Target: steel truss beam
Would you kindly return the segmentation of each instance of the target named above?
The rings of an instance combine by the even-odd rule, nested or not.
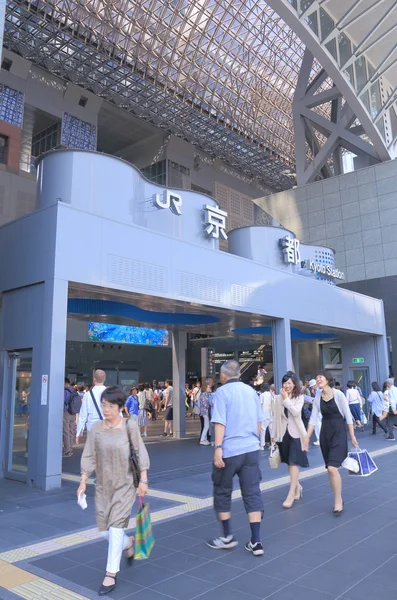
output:
[[[370,157],[372,162],[379,162],[380,158],[374,146],[359,137],[363,131],[361,126],[351,127],[357,120],[356,115],[346,101],[342,108],[342,95],[336,85],[324,91],[316,92],[326,77],[325,71],[317,77],[317,84],[310,83],[310,79],[314,58],[310,51],[306,49],[296,91],[293,102],[293,110],[295,130],[295,137],[296,169],[298,185],[303,185],[314,181],[320,177],[328,177],[341,174],[342,170],[341,157],[342,149],[346,149],[357,155],[365,155]],[[331,103],[331,110],[320,113],[315,109],[327,103]],[[306,143],[310,147],[312,158],[308,161]],[[325,141],[321,147],[317,130]],[[333,163],[333,171],[330,166],[330,158]],[[330,114],[328,120],[323,114]]]
[[[397,44],[393,35],[393,27],[388,27],[388,19],[393,20],[397,11],[397,0],[393,0],[382,6],[382,2],[369,3],[365,0],[346,0],[346,7],[338,3],[338,19],[332,16],[333,1],[329,0],[315,0],[311,2],[304,0],[267,0],[268,4],[274,9],[299,36],[333,82],[358,119],[374,147],[376,154],[380,160],[389,160],[397,155],[393,142],[397,133],[392,129],[397,127],[397,97],[394,85],[390,85],[387,79],[395,68],[397,61]],[[380,58],[375,65],[371,62],[366,52],[378,45]],[[355,38],[353,43],[349,36],[354,27],[364,30],[361,37]]]

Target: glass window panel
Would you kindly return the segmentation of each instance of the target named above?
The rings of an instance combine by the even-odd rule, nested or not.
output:
[[[20,92],[2,84],[0,84],[0,120],[4,121],[18,127],[22,127],[24,100],[24,95]]]
[[[337,53],[336,40],[334,37],[330,42],[325,45],[325,46],[335,60],[337,61]]]
[[[368,81],[367,76],[366,61],[364,57],[360,57],[355,61],[356,83],[357,87],[357,91],[360,92]]]
[[[306,18],[306,21],[312,30],[317,36],[319,35],[318,22],[317,12],[314,12]]]
[[[346,75],[352,85],[355,87],[354,72],[354,70],[353,65],[350,65],[347,69],[343,71],[345,75]]]
[[[91,150],[96,150],[96,133],[97,129],[95,125],[84,121],[68,113],[64,113],[62,125],[62,145],[63,145],[69,148]]]
[[[370,90],[371,102],[371,114],[374,119],[376,115],[377,115],[380,110],[382,105],[381,102],[381,97],[380,93],[379,82],[376,82],[375,84],[371,86]]]
[[[341,65],[345,64],[348,61],[352,54],[351,43],[349,39],[342,33],[343,34],[339,34],[338,39],[339,46],[340,62]]]
[[[324,41],[333,30],[335,26],[335,24],[333,20],[324,9],[320,7],[320,16],[321,36],[321,40]]]
[[[301,8],[301,15],[313,4],[315,0],[301,0],[300,4]]]

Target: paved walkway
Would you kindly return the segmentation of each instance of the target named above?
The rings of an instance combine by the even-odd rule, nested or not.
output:
[[[205,540],[218,533],[219,528],[212,509],[210,474],[211,448],[199,447],[196,440],[150,445],[149,450],[152,459],[150,500],[156,545],[149,560],[136,562],[131,568],[122,565],[117,588],[109,598],[143,600],[194,600],[246,600],[271,598],[275,600],[370,600],[375,596],[380,600],[392,598],[397,592],[394,562],[397,555],[395,536],[397,485],[396,476],[397,444],[387,444],[380,434],[374,438],[364,433],[360,444],[375,455],[380,470],[369,478],[355,478],[344,473],[345,511],[341,518],[332,516],[332,498],[318,448],[310,451],[310,468],[304,474],[304,498],[289,511],[282,510],[281,503],[286,494],[286,473],[284,469],[270,471],[265,454],[262,459],[263,491],[265,514],[262,530],[265,557],[256,558],[244,551],[243,544],[250,535],[238,490],[234,494],[232,526],[240,545],[236,550],[225,552],[214,551],[205,546]],[[105,567],[106,544],[100,540],[95,527],[93,507],[93,485],[88,492],[89,508],[84,512],[76,505],[75,494],[77,474],[66,473],[62,491],[43,493],[21,484],[7,481],[0,481],[0,599],[84,600],[96,598]],[[136,526],[132,517],[130,527]]]

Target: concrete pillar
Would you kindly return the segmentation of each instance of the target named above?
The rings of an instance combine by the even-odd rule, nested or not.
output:
[[[182,438],[186,436],[186,420],[185,397],[186,358],[187,342],[187,335],[185,331],[176,330],[172,332],[172,366],[173,376],[172,374],[174,395],[173,400],[173,430],[175,438]]]
[[[37,433],[32,440],[33,449],[29,438],[29,455],[36,455],[36,459],[34,485],[40,489],[47,490],[61,487],[62,463],[63,404],[64,390],[67,318],[68,282],[61,280],[51,280],[45,282],[43,313],[43,322],[41,346],[41,361],[40,388],[42,375],[48,375],[48,394],[47,405],[40,404],[39,410],[40,418],[36,424]]]
[[[291,334],[290,319],[272,319],[272,341],[273,353],[274,379],[277,392],[281,385],[282,378],[286,372],[293,369]]]
[[[29,426],[27,482],[34,487],[45,490],[61,488],[63,415],[68,288],[68,282],[63,280],[47,280],[42,283],[12,290],[3,294],[3,309],[0,346],[3,351],[32,351],[32,373],[29,403]],[[14,393],[7,383],[8,376],[6,374],[3,386],[3,409],[10,404],[10,395]],[[3,426],[1,444],[2,460],[6,458],[8,453],[4,445],[4,428]],[[47,393],[43,394],[42,379],[45,374],[47,381]],[[11,426],[8,419],[4,427]],[[1,372],[0,379],[5,374]]]
[[[300,377],[300,370],[299,349],[299,344],[297,343],[292,344],[293,365],[293,369],[297,376]]]

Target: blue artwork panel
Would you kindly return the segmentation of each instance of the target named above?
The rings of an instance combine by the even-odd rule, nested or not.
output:
[[[121,343],[160,346],[169,346],[169,335],[168,330],[137,327],[97,322],[88,322],[88,341]]]

